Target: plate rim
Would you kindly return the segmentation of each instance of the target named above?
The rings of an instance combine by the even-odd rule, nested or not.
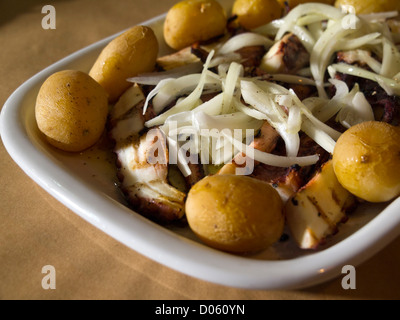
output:
[[[132,210],[113,200],[100,195],[71,177],[66,176],[59,164],[44,154],[31,139],[23,122],[23,100],[52,73],[101,49],[111,40],[123,32],[121,31],[75,52],[45,68],[20,85],[5,102],[0,115],[0,133],[5,148],[11,157],[28,176],[52,196],[76,214],[102,231],[131,249],[169,268],[198,279],[225,286],[246,289],[300,289],[316,285],[338,277],[342,267],[349,264],[358,266],[370,258],[390,243],[399,235],[400,217],[396,218],[396,213],[400,208],[400,197],[381,212],[371,221],[351,235],[331,247],[312,254],[287,260],[271,261],[251,259],[218,251],[190,240],[158,225],[137,214],[132,216]],[[86,191],[90,198],[100,203],[104,209],[93,214],[90,202],[80,197],[81,191]],[[150,26],[161,21],[167,15],[164,13],[140,24]],[[114,210],[118,207],[118,219],[107,210]],[[293,274],[293,263],[297,265]]]

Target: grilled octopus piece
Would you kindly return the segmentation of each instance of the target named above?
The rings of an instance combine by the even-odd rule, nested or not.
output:
[[[278,191],[284,203],[306,183],[305,169],[295,166],[288,168],[283,168],[270,166],[248,159],[246,155],[240,152],[233,160],[232,163],[225,165],[217,174],[238,174],[237,169],[243,169],[242,173],[246,173],[252,177],[269,183]],[[267,122],[265,122],[262,127],[259,136],[255,138],[250,146],[261,151],[271,153],[276,149],[280,141],[280,137],[276,130]],[[249,162],[254,163],[254,167],[247,167]],[[245,172],[247,168],[249,172]]]
[[[298,156],[302,157],[316,154],[320,157],[318,162],[312,166],[301,167],[296,165],[286,168],[272,166],[264,164],[258,164],[255,168],[251,176],[255,178],[269,183],[276,188],[282,199],[285,202],[307,183],[320,169],[330,158],[330,154],[321,147],[305,134],[303,132],[300,137],[301,145]],[[285,149],[281,139],[279,139],[273,151],[274,154],[281,155],[285,155]]]
[[[110,114],[109,125],[109,131],[112,139],[115,143],[114,151],[117,156],[118,177],[121,184],[120,188],[125,195],[131,207],[139,213],[159,223],[165,224],[179,220],[184,216],[184,202],[186,194],[170,185],[168,179],[168,151],[165,137],[159,128],[147,130],[144,125],[144,121],[153,116],[150,105],[147,113],[143,116],[143,103],[145,96],[139,86],[135,85],[129,88],[116,104]]]
[[[375,115],[375,119],[381,121],[397,126],[400,126],[400,97],[395,95],[391,96],[387,94],[385,90],[376,82],[366,79],[347,74],[337,73],[335,77],[337,79],[345,82],[351,90],[357,82],[367,100],[373,108]],[[355,59],[351,52],[338,52],[336,55],[336,62],[343,62],[356,65],[360,67],[368,69],[368,66],[362,61]]]
[[[157,222],[166,223],[178,220],[182,218],[184,214],[184,206],[185,194],[170,185],[168,181],[168,152],[165,139],[160,129],[156,128],[148,131],[138,139],[133,139],[128,143],[119,145],[115,152],[118,157],[119,176],[122,184],[121,189],[125,194],[131,205],[142,214]]]
[[[285,35],[282,39],[274,44],[263,58],[261,63],[260,68],[270,73],[277,73],[294,74],[301,69],[309,65],[310,57],[308,52],[296,35],[290,33]]]

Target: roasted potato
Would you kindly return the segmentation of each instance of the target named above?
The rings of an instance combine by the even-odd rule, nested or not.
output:
[[[371,202],[384,202],[389,201],[400,195],[400,129],[389,124],[376,121],[369,121],[352,127],[345,132],[338,140],[333,153],[333,164],[335,173],[340,183],[349,191],[361,199]]]
[[[151,28],[144,26],[136,26],[123,33],[113,40],[104,48],[88,74],[95,79],[101,85],[102,85],[109,95],[109,101],[114,102],[119,98],[124,91],[132,85],[127,79],[141,73],[150,72],[154,69],[158,53],[159,46],[155,34]]]
[[[108,96],[105,90],[97,82],[84,72],[71,70],[66,70],[55,73],[45,80],[40,89],[37,97],[35,109],[35,116],[39,129],[45,136],[50,144],[62,150],[74,152],[82,151],[94,145],[99,139],[104,131],[108,112]]]
[[[164,26],[164,37],[167,44],[172,48],[176,50],[182,49],[196,42],[208,40],[225,33],[227,21],[226,14],[221,5],[216,0],[185,0],[176,4],[168,11]]]
[[[192,187],[188,194],[185,210],[189,226],[202,241],[211,247],[221,250],[234,253],[250,253],[262,250],[279,240],[283,232],[284,224],[283,203],[278,193],[270,184],[247,176],[229,175],[215,175],[206,177]]]
[[[254,29],[258,27],[268,23],[273,20],[280,18],[282,15],[282,8],[277,0],[236,0],[233,5],[232,11],[232,15],[237,17],[237,22],[242,26],[247,29]]]
[[[400,1],[396,0],[336,0],[335,6],[339,8],[343,6],[350,6],[354,7],[356,14],[366,14],[379,12],[392,11],[400,11]]]

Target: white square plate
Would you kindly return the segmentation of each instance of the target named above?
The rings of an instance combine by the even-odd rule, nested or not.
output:
[[[301,251],[290,241],[278,243],[262,253],[255,256],[240,257],[214,250],[200,243],[187,227],[164,228],[144,218],[126,207],[123,199],[116,186],[115,168],[109,151],[100,146],[79,154],[70,154],[55,150],[43,141],[36,124],[34,113],[35,100],[39,89],[44,80],[56,71],[67,69],[74,69],[88,72],[101,50],[115,35],[79,51],[50,66],[27,81],[12,94],[2,109],[0,126],[3,143],[14,161],[38,184],[67,207],[95,226],[132,249],[158,262],[178,271],[203,280],[227,286],[252,289],[288,289],[301,288],[321,283],[340,275],[343,266],[350,264],[356,266],[365,261],[380,250],[400,234],[400,199],[385,205],[370,205],[360,208],[328,243],[318,251]],[[143,23],[153,28],[159,40],[161,55],[169,52],[162,36],[163,15]],[[228,10],[232,1],[221,1]]]

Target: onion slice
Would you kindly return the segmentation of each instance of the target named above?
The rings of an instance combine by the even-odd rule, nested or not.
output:
[[[381,87],[385,90],[388,95],[400,95],[400,81],[382,76],[375,73],[356,66],[350,65],[343,63],[337,63],[339,64],[334,64],[330,66],[334,71],[355,76],[371,80],[376,82],[381,85]]]
[[[198,85],[196,87],[190,94],[190,95],[178,103],[173,107],[167,111],[152,119],[146,122],[145,125],[147,127],[151,127],[163,124],[166,119],[171,115],[181,112],[190,110],[197,106],[197,103],[201,96],[203,92],[205,84],[206,84],[207,76],[210,73],[208,69],[211,60],[215,52],[211,51],[208,56],[203,68],[203,71],[199,79]]]
[[[202,62],[195,62],[197,63],[192,63],[172,69],[165,71],[146,73],[140,74],[137,76],[126,79],[129,82],[135,83],[143,85],[158,85],[161,80],[170,79],[175,79],[187,75],[201,72],[202,68]]]
[[[254,46],[263,46],[267,49],[273,45],[273,41],[266,37],[262,35],[255,33],[250,32],[246,32],[235,36],[231,38],[226,42],[222,46],[217,52],[218,56],[222,55],[226,55],[241,49],[245,47]]]
[[[316,155],[301,157],[292,157],[280,156],[269,153],[263,152],[247,145],[235,139],[231,135],[224,134],[227,139],[242,153],[251,158],[261,163],[272,166],[285,168],[290,167],[294,165],[305,166],[309,166],[314,164],[318,162],[320,156]]]

